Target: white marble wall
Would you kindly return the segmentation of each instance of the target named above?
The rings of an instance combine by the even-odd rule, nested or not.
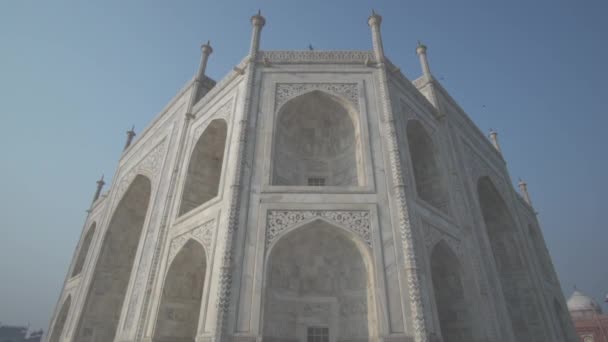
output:
[[[160,303],[171,261],[191,239],[203,245],[205,264],[196,341],[213,341],[221,337],[241,341],[256,341],[266,335],[268,318],[277,313],[268,309],[269,270],[280,261],[272,260],[272,249],[300,229],[319,221],[351,239],[364,266],[366,313],[352,322],[340,315],[339,299],[317,298],[317,305],[329,307],[328,326],[345,334],[333,334],[332,340],[410,341],[421,334],[434,339],[441,335],[431,269],[431,251],[440,242],[458,258],[464,292],[463,299],[470,308],[471,333],[474,341],[516,341],[477,195],[478,178],[488,176],[501,195],[513,220],[514,238],[526,270],[530,306],[539,316],[540,335],[529,341],[565,341],[554,328],[560,324],[552,304],[555,300],[565,306],[535,215],[513,190],[504,160],[440,85],[408,81],[392,64],[378,65],[372,52],[314,51],[262,51],[253,64],[246,59],[193,107],[194,118],[186,121],[185,112],[191,89],[186,87],[124,153],[109,191],[95,204],[84,227],[97,226],[81,274],[68,278],[55,312],[57,317],[67,297],[72,299],[60,341],[76,341],[74,334],[86,299],[108,223],[128,185],[140,173],[150,178],[152,185],[150,205],[134,260],[115,341],[151,341],[156,333]],[[318,91],[341,102],[353,124],[347,146],[337,152],[349,151],[349,157],[335,159],[343,170],[337,180],[322,187],[309,187],[303,182],[277,182],[275,175],[294,173],[277,150],[277,142],[299,131],[281,120],[281,108],[293,98]],[[226,120],[226,141],[216,196],[178,215],[185,188],[189,162],[201,135],[214,119]],[[406,127],[414,119],[432,140],[437,172],[432,175],[441,182],[440,201],[422,199],[417,190]],[[326,146],[343,144],[343,137],[328,136]],[[290,339],[302,340],[303,324]],[[348,125],[326,132],[341,135]],[[394,178],[396,163],[402,172],[401,180]],[[384,93],[382,67],[388,78]],[[318,318],[307,318],[313,324],[324,324]],[[298,144],[287,146],[290,153],[298,150]],[[390,142],[395,136],[397,151]]]

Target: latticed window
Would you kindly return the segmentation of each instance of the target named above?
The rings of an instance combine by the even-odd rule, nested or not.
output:
[[[320,178],[317,177],[313,178],[308,178],[308,186],[325,186],[325,178]]]
[[[328,342],[329,338],[328,327],[308,327],[307,330],[307,342]]]

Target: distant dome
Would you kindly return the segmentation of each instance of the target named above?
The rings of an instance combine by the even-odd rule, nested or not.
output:
[[[594,312],[601,315],[601,308],[593,299],[577,290],[576,289],[567,302],[568,309],[571,313],[578,312],[591,312],[596,311]]]

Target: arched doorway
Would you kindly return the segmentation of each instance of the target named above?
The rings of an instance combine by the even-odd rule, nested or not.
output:
[[[219,188],[227,133],[227,125],[224,119],[214,119],[208,126],[198,140],[192,152],[183,189],[179,215],[183,215],[217,196]]]
[[[321,220],[317,220],[295,230],[278,240],[271,250],[267,261],[266,284],[264,298],[263,333],[265,341],[324,342],[370,340],[370,317],[373,313],[370,293],[372,289],[369,273],[360,248],[349,235],[333,225]]]
[[[438,154],[431,138],[421,123],[417,120],[409,120],[406,127],[408,144],[416,186],[416,192],[421,199],[444,212],[448,212],[448,193],[437,160]]]
[[[290,100],[282,106],[277,119],[274,141],[274,154],[272,176],[272,185],[305,186],[355,186],[362,185],[363,181],[359,153],[359,136],[356,118],[340,99],[320,91],[313,91]]]
[[[93,238],[96,227],[96,223],[93,223],[87,232],[80,247],[74,268],[71,277],[75,277],[77,275],[81,273],[85,261],[88,254],[88,251]]]
[[[154,342],[194,342],[197,332],[206,268],[206,258],[203,246],[197,241],[190,239],[182,248],[173,260],[166,277],[157,318],[154,336]]]
[[[545,335],[531,279],[520,253],[520,249],[517,240],[517,227],[504,201],[492,182],[488,177],[481,177],[478,182],[478,195],[483,217],[495,262],[495,266],[500,280],[505,302],[517,342],[538,341],[544,340]]]
[[[473,322],[470,304],[466,302],[465,290],[462,279],[462,269],[458,258],[446,244],[442,241],[437,244],[433,249],[431,255],[431,271],[433,287],[439,322],[442,337],[444,342],[468,342],[473,341]]]
[[[151,191],[151,183],[147,177],[138,174],[132,182],[116,208],[108,227],[94,273],[92,282],[78,328],[76,342],[106,342],[114,340],[134,261],[148,209]]]
[[[59,342],[62,335],[69,311],[71,303],[71,296],[68,297],[64,302],[54,324],[52,333],[48,341],[51,342]]]

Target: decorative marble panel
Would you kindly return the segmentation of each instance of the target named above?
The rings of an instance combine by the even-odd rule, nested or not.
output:
[[[211,247],[214,230],[214,220],[211,220],[187,232],[177,236],[171,241],[169,252],[168,263],[170,264],[173,259],[181,249],[185,245],[189,239],[193,239],[199,242],[204,246],[206,251],[209,252]]]
[[[318,90],[326,92],[348,101],[353,104],[354,108],[359,108],[359,104],[358,100],[359,96],[359,91],[357,83],[279,83],[276,85],[275,106],[275,110],[279,110],[282,105],[291,99],[303,94],[314,90]]]
[[[339,63],[362,64],[374,60],[374,55],[372,51],[260,51],[258,54],[258,61],[262,62],[267,61],[271,63]]]
[[[227,122],[232,112],[232,107],[233,99],[231,98],[211,115],[207,121],[207,122],[211,122],[211,120],[218,118],[223,118],[227,120]],[[201,135],[208,126],[209,125],[202,123],[204,124],[200,124],[195,128],[193,136],[196,142]]]
[[[435,245],[441,241],[444,241],[461,260],[463,257],[464,251],[462,247],[461,241],[457,238],[444,232],[441,230],[426,222],[424,222],[424,238],[426,247],[429,252],[435,247]]]
[[[356,234],[370,247],[372,247],[370,221],[370,215],[369,211],[361,210],[341,210],[337,211],[319,210],[269,210],[267,216],[266,239],[266,246],[268,246],[280,236],[286,230],[301,222],[313,219],[316,217],[325,219],[346,228]]]

